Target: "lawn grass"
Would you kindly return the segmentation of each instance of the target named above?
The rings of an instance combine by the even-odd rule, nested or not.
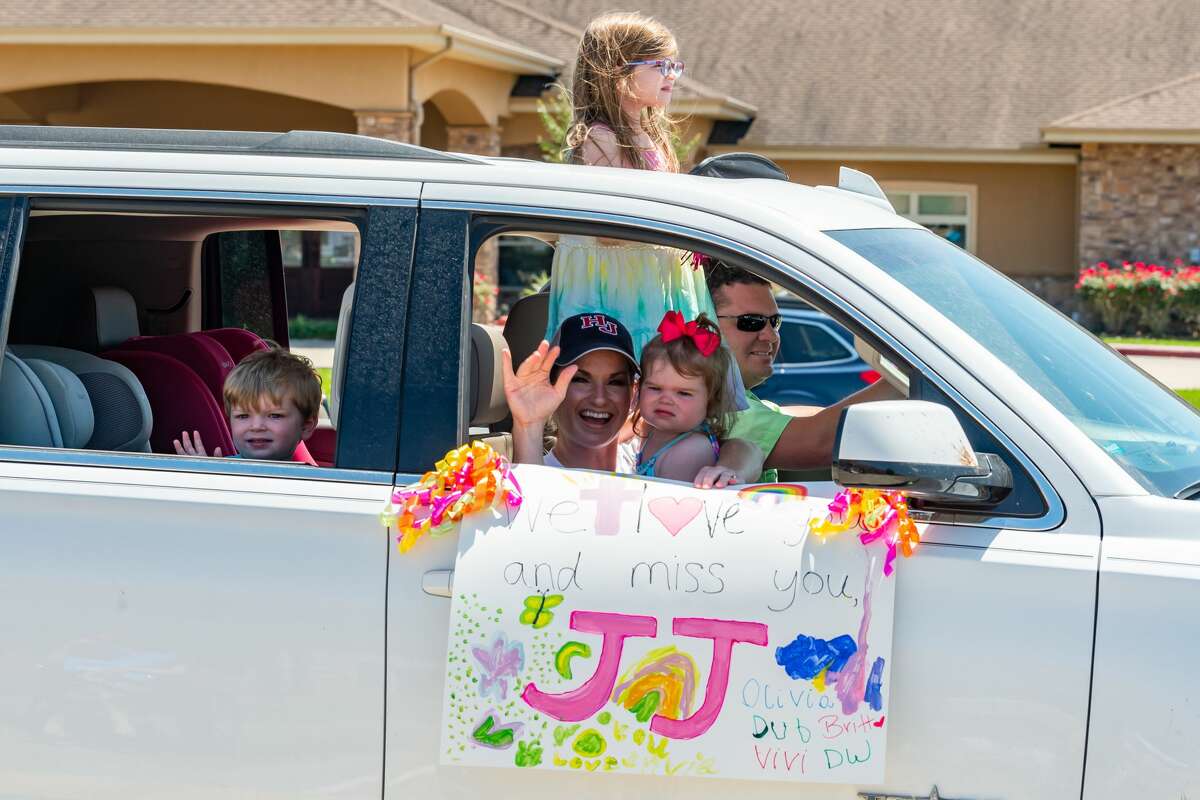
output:
[[[1180,389],[1182,390],[1177,390],[1178,394],[1195,407],[1200,408],[1200,389]]]
[[[327,397],[329,396],[331,381],[331,368],[325,367],[315,368],[321,379],[322,393]]]
[[[1200,347],[1200,339],[1155,338],[1141,337],[1114,337],[1106,336],[1102,339],[1107,343],[1114,344],[1147,345],[1154,346],[1166,345],[1167,346],[1179,346]]]

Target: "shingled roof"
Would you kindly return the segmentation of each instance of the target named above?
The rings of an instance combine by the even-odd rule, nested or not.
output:
[[[925,0],[757,0],[732,6],[728,0],[639,0],[638,7],[657,16],[675,32],[689,69],[677,95],[680,100],[712,100],[758,116],[742,144],[756,148],[971,149],[1017,149],[1045,146],[1041,131],[1065,124],[1094,128],[1159,119],[1164,127],[1185,123],[1196,107],[1195,68],[1200,62],[1200,19],[1195,0]],[[19,40],[23,31],[111,29],[406,29],[444,25],[570,64],[580,32],[590,19],[613,8],[612,0],[436,0],[213,0],[200,4],[187,0],[14,0],[0,5],[0,40]]]
[[[422,27],[446,24],[484,35],[496,35],[486,27],[430,0],[277,0],[268,4],[251,0],[208,0],[202,3],[167,0],[15,0],[0,4],[0,29],[53,28],[278,28],[332,27],[337,28],[391,27]]]
[[[1117,99],[1055,121],[1046,126],[1044,133],[1046,139],[1052,141],[1077,141],[1094,140],[1099,133],[1107,132],[1137,135],[1143,142],[1165,138],[1169,140],[1178,139],[1170,134],[1200,134],[1200,72]]]
[[[1200,62],[1200,17],[1195,0],[913,0],[759,0],[731,5],[729,0],[640,0],[637,7],[660,18],[677,35],[690,77],[755,105],[759,116],[742,144],[763,147],[1007,149],[1040,146],[1041,128],[1049,122],[1193,73]],[[580,27],[596,15],[614,8],[611,0],[505,0]]]

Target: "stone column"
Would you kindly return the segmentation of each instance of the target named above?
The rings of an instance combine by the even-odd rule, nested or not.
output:
[[[1080,262],[1085,267],[1102,260],[1119,264],[1122,260],[1154,262],[1171,266],[1177,257],[1189,263],[1200,248],[1200,227],[1196,221],[1196,209],[1200,199],[1200,146],[1183,144],[1107,144],[1085,143],[1080,151]]]
[[[499,285],[499,255],[497,241],[493,238],[482,245],[475,259],[475,281],[473,297],[473,318],[475,322],[493,323],[497,316],[497,289]],[[447,129],[447,151],[488,156],[499,156],[501,152],[501,133],[499,127],[485,126],[463,126],[449,125]]]
[[[357,122],[357,134],[364,135],[407,143],[415,143],[417,138],[416,134],[414,113],[404,110],[358,110],[354,112]]]

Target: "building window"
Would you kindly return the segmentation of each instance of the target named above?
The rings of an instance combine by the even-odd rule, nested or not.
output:
[[[887,182],[883,187],[888,198],[899,215],[925,226],[935,233],[970,252],[975,252],[976,214],[976,187],[972,185],[932,183],[905,183]]]

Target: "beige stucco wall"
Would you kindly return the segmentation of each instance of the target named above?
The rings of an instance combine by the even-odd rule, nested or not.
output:
[[[353,113],[346,109],[285,96],[223,86],[161,81],[119,81],[72,86],[71,93],[63,91],[65,87],[19,92],[0,98],[0,122],[30,122],[21,113],[46,109],[36,121],[54,125],[64,125],[283,131],[292,130],[323,130],[354,133],[357,125]]]
[[[222,45],[84,46],[63,45],[36,46],[0,46],[0,93],[56,85],[129,80],[152,81],[177,81],[232,86],[320,102],[349,109],[402,109],[408,106],[408,81],[409,49],[400,47]]]
[[[972,185],[977,189],[976,230],[976,255],[1010,275],[1018,277],[1051,276],[1069,278],[1075,274],[1077,241],[1077,167],[1072,164],[1007,164],[924,162],[780,161],[780,166],[796,181],[808,184],[836,185],[838,168],[842,164],[868,173],[880,182],[943,182]]]
[[[509,95],[518,76],[514,73],[505,72],[443,58],[418,68],[414,80],[414,95],[418,103],[432,101],[451,125],[497,125],[501,116],[508,113]]]

